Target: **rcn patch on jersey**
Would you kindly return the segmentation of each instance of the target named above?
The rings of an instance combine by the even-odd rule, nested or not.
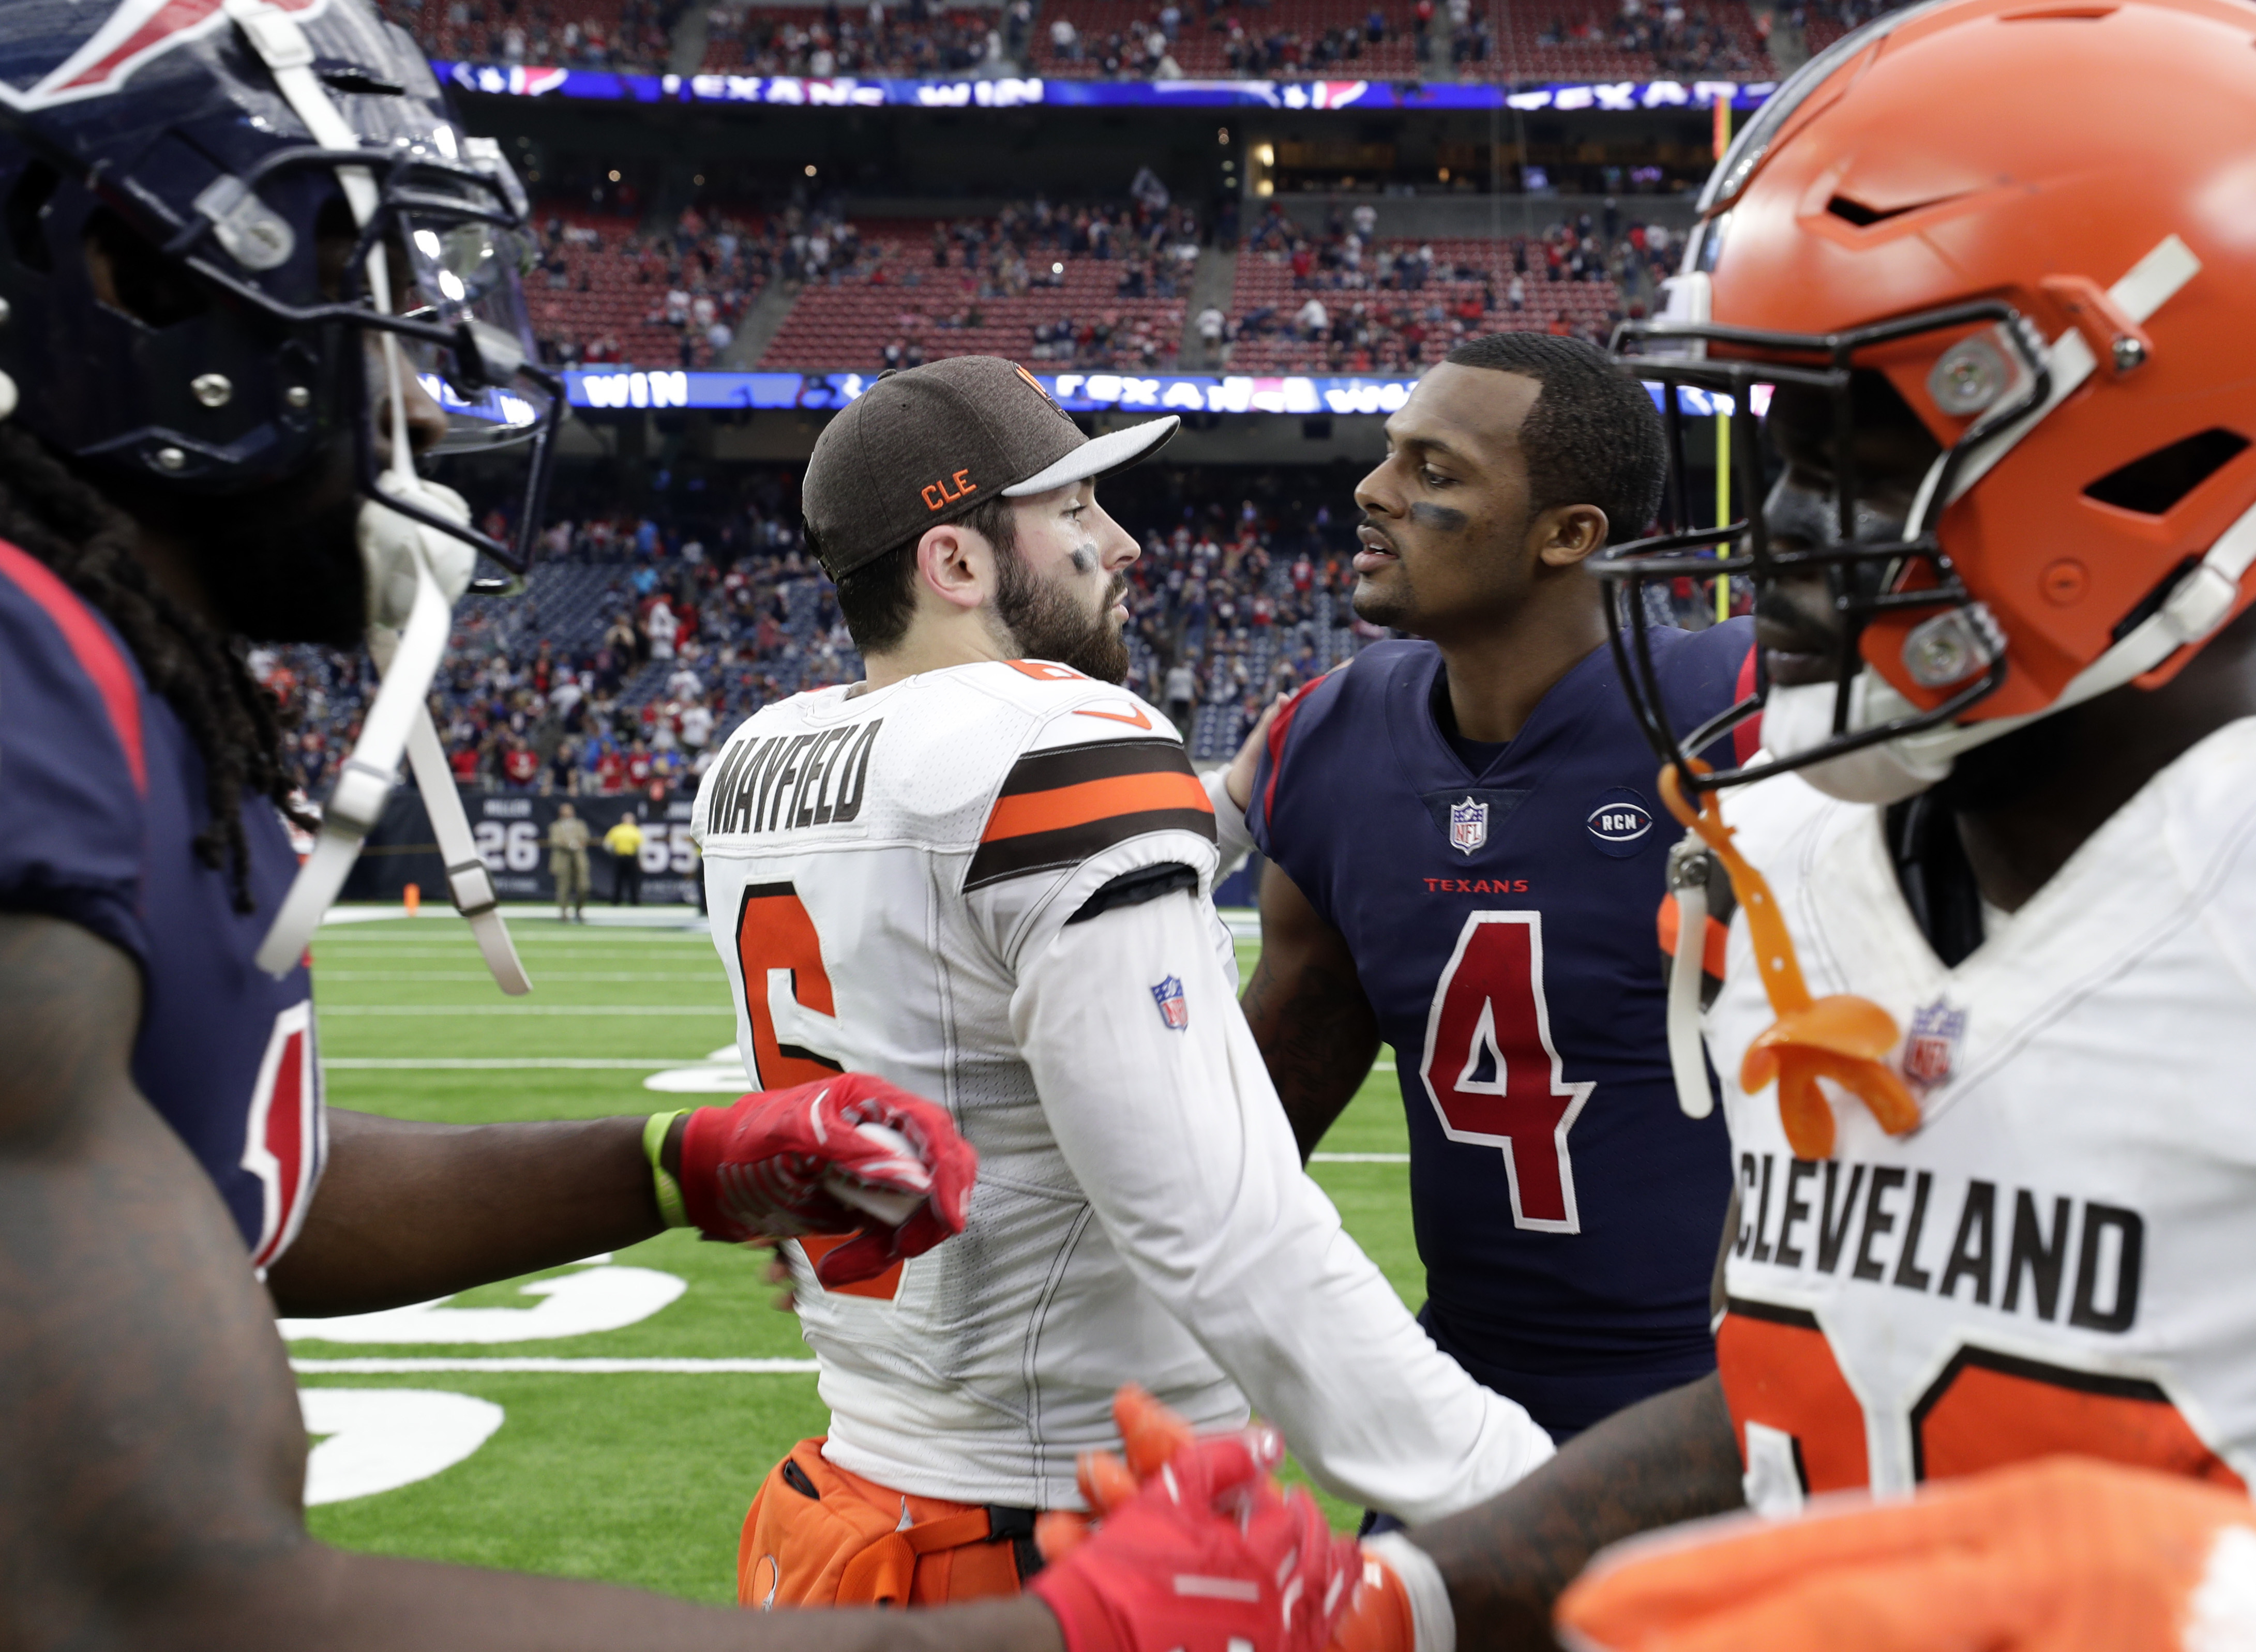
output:
[[[1603,854],[1617,858],[1632,858],[1640,854],[1655,825],[1654,816],[1640,793],[1628,787],[1617,787],[1602,793],[1588,813],[1585,823],[1594,846]]]
[[[1166,1027],[1173,1030],[1187,1030],[1188,1019],[1188,1003],[1180,978],[1171,974],[1149,988]]]

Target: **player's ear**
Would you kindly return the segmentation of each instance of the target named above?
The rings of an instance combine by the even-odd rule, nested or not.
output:
[[[1539,560],[1547,567],[1567,568],[1579,564],[1605,545],[1610,524],[1604,510],[1592,504],[1574,504],[1552,508],[1539,513],[1530,525],[1530,538]]]
[[[985,598],[991,580],[991,554],[983,537],[958,524],[947,524],[927,530],[916,546],[917,581],[922,591],[953,609],[976,609]]]

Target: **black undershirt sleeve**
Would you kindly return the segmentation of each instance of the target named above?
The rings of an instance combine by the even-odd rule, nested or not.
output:
[[[1066,922],[1072,924],[1085,922],[1113,908],[1137,905],[1179,889],[1195,889],[1199,879],[1194,868],[1181,863],[1169,862],[1141,868],[1121,875],[1098,889]]]

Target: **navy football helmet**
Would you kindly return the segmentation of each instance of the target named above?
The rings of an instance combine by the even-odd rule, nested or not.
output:
[[[63,455],[152,485],[219,496],[247,494],[300,473],[349,440],[363,492],[522,573],[530,560],[563,398],[560,378],[536,363],[518,283],[533,254],[523,190],[496,144],[462,134],[419,47],[363,0],[4,0],[0,16],[0,368],[19,391],[14,416]],[[511,448],[523,465],[507,486],[505,534],[377,486],[385,359],[400,357],[448,417],[436,455]]]

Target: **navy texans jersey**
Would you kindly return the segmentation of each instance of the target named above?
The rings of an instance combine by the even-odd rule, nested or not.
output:
[[[106,621],[25,552],[0,541],[0,910],[55,917],[78,924],[128,954],[138,967],[144,996],[131,1064],[136,1084],[209,1175],[241,1231],[253,1267],[263,1273],[296,1234],[321,1170],[325,1137],[308,968],[302,963],[278,982],[254,966],[253,956],[298,868],[286,826],[270,802],[253,798],[243,804],[254,913],[234,910],[229,875],[199,861],[192,844],[208,819],[202,758],[170,705],[149,690],[137,663]]]
[[[1444,735],[1435,709],[1442,658],[1431,643],[1378,643],[1299,692],[1272,724],[1248,818],[1256,841],[1347,941],[1383,1037],[1395,1049],[1409,1127],[1414,1225],[1428,1283],[1428,1331],[1479,1381],[1518,1401],[1562,1438],[1627,1404],[1713,1369],[1709,1292],[1731,1185],[1721,1111],[1696,1122],[1681,1112],[1667,1057],[1655,924],[1669,846],[1681,835],[1655,791],[1656,759],[1634,723],[1609,649],[1599,647],[1552,686],[1516,737],[1476,775]],[[1703,632],[1653,631],[1669,716],[1686,731],[1752,690],[1752,622],[1738,620]]]

